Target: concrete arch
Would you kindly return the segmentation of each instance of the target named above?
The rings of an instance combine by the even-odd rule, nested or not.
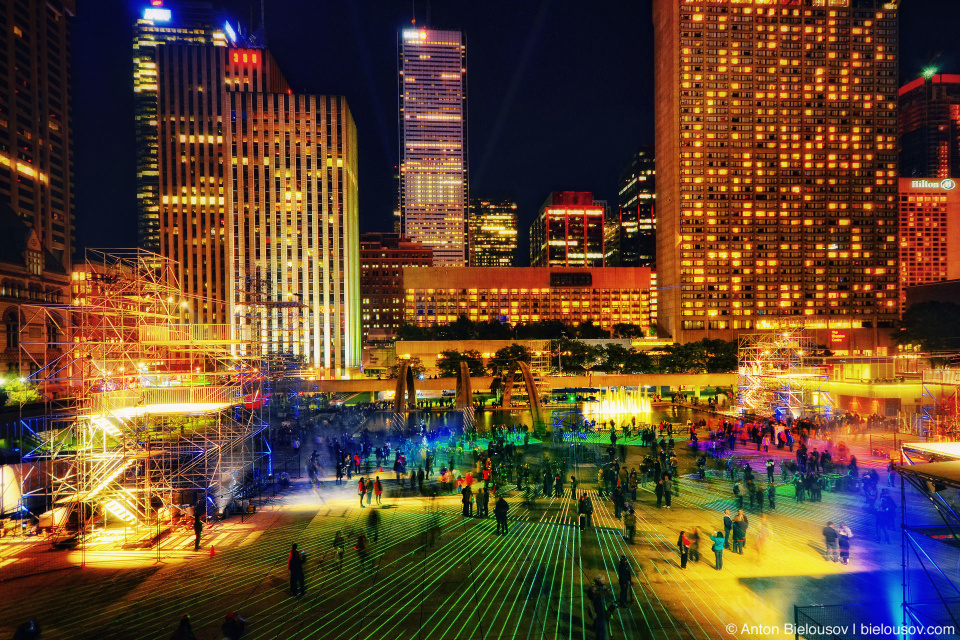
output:
[[[472,407],[472,388],[468,363],[465,361],[461,361],[456,383],[456,408],[463,408]]]
[[[408,360],[401,360],[398,364],[398,374],[395,394],[394,413],[401,413],[405,410],[403,397],[406,392],[407,396],[406,410],[416,410],[415,376]]]
[[[518,361],[511,364],[504,382],[504,390],[502,406],[505,410],[512,408],[512,396],[515,376],[518,369],[520,370],[528,395],[530,403],[530,407],[533,412],[535,417],[538,416],[541,408],[541,403],[538,390],[528,365],[526,362]]]

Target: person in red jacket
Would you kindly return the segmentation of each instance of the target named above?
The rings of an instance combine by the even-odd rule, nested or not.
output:
[[[367,490],[365,481],[363,477],[361,477],[358,483],[358,490],[361,508],[364,508],[364,498]]]

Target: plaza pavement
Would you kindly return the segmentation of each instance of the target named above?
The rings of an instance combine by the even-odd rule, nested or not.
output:
[[[724,570],[716,572],[707,534],[722,527],[722,509],[734,507],[729,481],[712,478],[704,483],[684,476],[670,510],[656,509],[651,485],[638,495],[636,543],[626,544],[609,502],[594,497],[595,527],[580,533],[567,483],[565,498],[541,498],[529,509],[515,491],[508,491],[510,533],[495,536],[495,521],[462,518],[458,497],[384,496],[377,543],[366,525],[371,507],[359,508],[354,482],[338,488],[329,480],[318,495],[301,482],[242,524],[235,518],[204,534],[203,550],[192,551],[192,532],[178,532],[167,538],[158,563],[156,550],[121,551],[107,543],[87,550],[85,569],[71,568],[0,583],[0,637],[11,637],[16,624],[34,616],[42,625],[44,639],[127,638],[168,639],[182,614],[189,613],[198,640],[220,638],[219,628],[227,611],[236,611],[249,620],[245,638],[394,639],[593,638],[584,590],[598,574],[617,592],[616,564],[623,553],[636,573],[631,606],[616,611],[611,618],[611,637],[668,639],[793,637],[782,633],[739,633],[744,624],[782,625],[793,620],[793,604],[832,604],[873,601],[884,607],[885,591],[900,584],[899,535],[889,545],[873,543],[874,517],[865,511],[861,495],[824,493],[823,503],[794,503],[792,487],[781,487],[776,511],[768,514],[769,538],[762,550],[756,546],[760,515],[751,513],[745,554],[724,553]],[[821,529],[827,520],[845,521],[854,532],[850,566],[825,562]],[[307,552],[306,597],[290,597],[286,558],[292,541]],[[700,527],[702,560],[681,571],[675,545],[680,529]],[[351,546],[359,532],[367,532],[372,548],[365,567]],[[339,567],[331,547],[338,529],[347,536],[347,554]],[[595,489],[596,466],[578,468],[582,489]],[[627,467],[635,466],[645,450],[629,446]],[[863,465],[881,465],[852,444]],[[694,458],[685,452],[679,469],[692,471]],[[431,547],[429,532],[439,526],[442,534]]]

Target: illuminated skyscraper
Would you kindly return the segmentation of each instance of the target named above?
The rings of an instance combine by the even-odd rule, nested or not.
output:
[[[771,327],[784,318],[804,321],[820,344],[827,343],[830,331],[850,332],[851,351],[869,351],[886,339],[897,315],[897,1],[884,0],[654,0],[657,209],[657,270],[661,327],[677,341],[734,337],[741,331]]]
[[[643,266],[654,267],[656,251],[655,232],[656,225],[655,210],[655,169],[654,152],[652,147],[642,147],[632,154],[621,170],[618,179],[618,207],[610,211],[612,237],[616,247],[607,247],[607,255],[615,252],[618,266]]]
[[[517,202],[513,199],[501,197],[471,198],[471,208],[469,222],[469,267],[505,267],[516,266],[516,255],[518,244]]]
[[[559,266],[582,267],[605,266],[604,245],[604,223],[605,203],[594,200],[591,192],[560,191],[551,193],[541,207],[538,216],[530,227],[530,246],[531,266]]]
[[[134,88],[137,186],[138,246],[153,252],[160,252],[160,179],[158,125],[159,92],[158,57],[162,46],[178,44],[228,46],[224,31],[213,27],[212,7],[209,3],[185,2],[177,6],[176,17],[171,8],[160,6],[146,6],[136,23],[133,45]]]
[[[900,170],[902,176],[927,179],[960,178],[960,74],[929,74],[916,79],[900,88],[899,97]]]
[[[399,59],[400,207],[404,236],[433,248],[434,264],[438,266],[464,266],[466,262],[466,220],[468,196],[467,166],[466,49],[463,34],[458,31],[447,31],[408,27],[400,32]]]
[[[184,310],[193,323],[228,325],[264,346],[264,350],[298,356],[327,375],[344,375],[360,363],[360,314],[355,125],[344,98],[293,94],[269,52],[225,24],[222,30],[211,27],[203,4],[185,3],[186,17],[181,24],[178,5],[146,8],[136,26],[135,63],[141,215],[141,243],[178,263],[184,292],[199,299],[197,308]]]

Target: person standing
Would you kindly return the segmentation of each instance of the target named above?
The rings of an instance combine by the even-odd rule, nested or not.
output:
[[[657,500],[657,508],[661,508],[662,506],[664,492],[663,487],[663,479],[657,479],[657,483],[655,489],[656,496]]]
[[[195,534],[195,551],[200,550],[200,546],[201,536],[204,524],[203,519],[205,508],[204,501],[199,501],[194,510],[194,522],[193,527]]]
[[[634,542],[636,527],[636,516],[634,512],[634,508],[630,506],[624,518],[624,522],[625,536],[629,544],[633,544]]]
[[[624,499],[619,487],[615,487],[611,495],[611,499],[613,503],[615,515],[615,518],[619,520],[620,518],[624,502]]]
[[[636,502],[638,483],[637,473],[636,470],[631,468],[628,481],[628,486],[630,493],[632,502]]]
[[[195,640],[196,637],[193,632],[190,620],[188,615],[184,614],[181,618],[177,628],[171,638],[171,640]],[[33,620],[18,627],[16,638],[40,638],[39,627]]]
[[[881,534],[885,539],[885,543],[890,543],[889,530],[893,528],[894,524],[896,509],[896,504],[890,496],[888,489],[883,489],[881,493],[879,504],[875,512],[876,522],[876,541],[881,543]]]
[[[361,508],[364,508],[364,499],[366,492],[366,483],[363,477],[361,477],[358,482],[358,490]]]
[[[774,480],[775,464],[773,459],[768,459],[766,464],[766,468],[768,480],[768,484],[773,484]]]
[[[578,500],[577,490],[578,488],[578,482],[575,476],[571,474],[571,484],[572,500]]]
[[[770,510],[775,510],[776,488],[774,484],[770,483],[767,488],[767,494],[768,502]]]
[[[419,467],[417,471],[417,482],[420,488],[421,495],[424,493],[424,488],[425,474],[423,468]]]
[[[832,523],[828,521],[822,532],[825,540],[826,550],[826,560],[836,562],[838,561],[838,534]]]
[[[680,569],[686,569],[688,558],[690,541],[686,536],[684,531],[681,531],[677,543],[680,556]]]
[[[381,504],[381,497],[383,490],[381,482],[379,476],[376,476],[374,483],[374,492],[376,499],[376,504],[379,505]]]
[[[461,499],[463,507],[462,513],[463,517],[472,517],[472,488],[468,485],[463,487],[461,494]]]
[[[724,513],[723,523],[724,527],[724,549],[730,549],[731,532],[733,527],[733,522],[730,511],[728,508]]]
[[[489,492],[485,485],[478,493],[477,498],[477,516],[480,518],[486,518],[488,515]]]
[[[584,499],[585,526],[592,528],[593,524],[592,521],[592,517],[594,510],[592,503],[592,499],[588,494]]]
[[[723,532],[717,531],[715,535],[711,535],[710,538],[712,542],[712,548],[715,554],[715,566],[716,570],[722,570],[722,565],[723,551],[728,537],[723,535]]]
[[[305,595],[305,583],[303,563],[303,557],[301,553],[298,549],[297,543],[293,543],[288,558],[288,569],[290,572],[290,586],[291,592],[294,597],[299,597]]]
[[[497,524],[496,529],[496,534],[508,534],[508,529],[507,516],[509,505],[501,493],[498,498],[494,508],[496,521]]]
[[[742,556],[745,544],[745,538],[748,526],[748,519],[743,510],[739,508],[737,516],[733,517],[733,535],[734,541],[733,550]]]
[[[633,571],[625,555],[622,554],[617,569],[617,574],[620,588],[619,607],[625,607],[632,602],[631,593]]]
[[[838,545],[840,558],[840,562],[845,565],[847,565],[849,560],[850,544],[850,540],[853,536],[852,532],[848,526],[844,523],[840,523],[840,526],[837,532],[838,534]]]
[[[673,482],[669,474],[665,474],[663,478],[663,487],[665,506],[666,510],[671,508],[671,500],[673,489]]]

